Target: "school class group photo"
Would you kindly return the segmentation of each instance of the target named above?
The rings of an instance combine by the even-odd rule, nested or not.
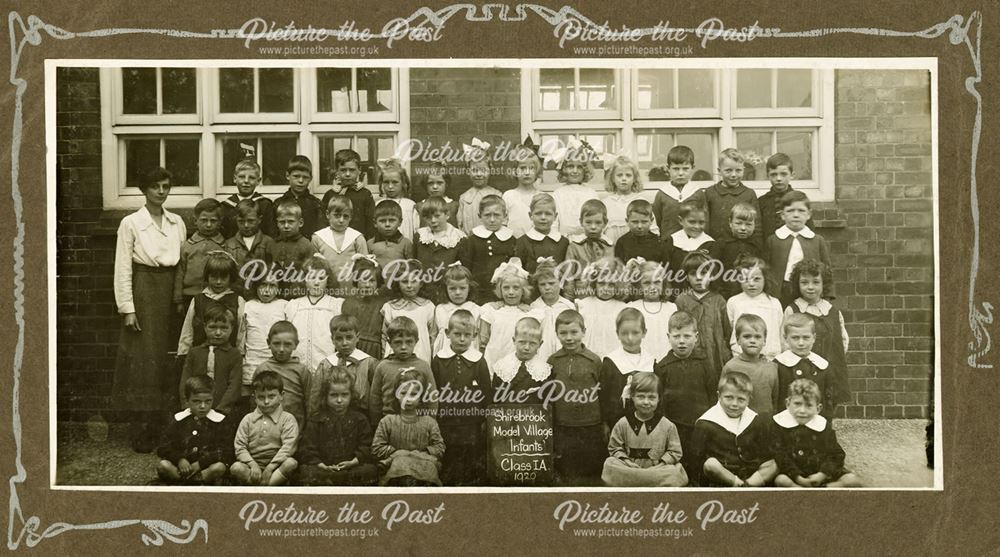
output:
[[[693,186],[694,150],[681,144],[669,150],[665,167],[669,180],[650,203],[642,194],[646,173],[628,152],[602,153],[575,138],[543,155],[531,136],[509,150],[517,186],[502,192],[490,184],[497,166],[495,146],[469,136],[460,166],[439,162],[412,178],[403,159],[379,160],[376,196],[360,179],[361,156],[349,148],[335,152],[335,185],[321,198],[311,193],[313,162],[299,154],[286,162],[287,192],[273,200],[256,191],[262,172],[252,150],[231,169],[238,192],[222,201],[209,197],[195,204],[193,234],[180,216],[166,209],[173,177],[165,168],[150,168],[141,185],[145,204],[121,221],[116,238],[114,296],[123,323],[114,381],[113,404],[133,412],[131,447],[138,453],[156,452],[158,463],[148,476],[158,484],[354,486],[497,486],[488,423],[495,408],[533,407],[551,426],[548,485],[632,487],[860,487],[864,481],[847,468],[833,419],[838,405],[850,400],[846,355],[851,341],[834,297],[829,245],[812,227],[810,198],[790,185],[796,171],[791,157],[778,151],[764,162],[771,189],[760,197],[743,183],[747,155],[734,148],[722,149],[714,163],[720,180],[706,188]],[[447,196],[451,173],[467,172],[472,186],[455,200]],[[545,163],[556,167],[559,184],[550,194],[537,188]],[[585,184],[602,170],[606,195]],[[418,203],[411,194],[416,181],[426,193]]]

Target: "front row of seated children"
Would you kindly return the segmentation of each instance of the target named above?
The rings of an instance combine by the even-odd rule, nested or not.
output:
[[[762,319],[751,314],[738,318],[735,331],[742,350],[719,375],[706,365],[693,316],[678,310],[669,320],[671,351],[657,363],[642,352],[646,326],[641,311],[627,307],[614,320],[621,348],[602,360],[584,345],[585,321],[577,310],[562,310],[553,323],[562,348],[544,360],[537,357],[544,337],[540,320],[530,316],[517,319],[512,336],[512,348],[491,373],[473,342],[473,314],[457,309],[446,324],[447,345],[428,364],[412,354],[419,335],[414,321],[397,316],[386,328],[392,354],[376,365],[371,377],[357,377],[358,368],[343,365],[356,348],[356,321],[340,315],[330,323],[331,337],[340,337],[337,352],[320,374],[299,374],[289,355],[298,341],[293,324],[279,321],[268,334],[273,357],[259,367],[252,381],[254,408],[236,423],[211,407],[214,400],[232,400],[230,385],[241,383],[242,369],[215,374],[210,350],[205,362],[192,358],[181,392],[187,409],[175,415],[159,450],[159,478],[168,482],[217,484],[229,470],[232,480],[244,485],[281,485],[291,481],[307,485],[484,485],[487,438],[484,420],[491,402],[538,403],[555,387],[598,396],[556,400],[552,407],[556,475],[559,485],[580,485],[600,479],[609,486],[718,486],[859,487],[858,477],[844,469],[844,451],[837,442],[827,405],[834,406],[824,360],[811,351],[815,338],[815,322],[808,314],[789,314],[782,326],[788,350],[771,362],[760,357],[766,331]],[[211,306],[205,317],[208,339],[228,339],[229,309]],[[773,415],[781,399],[787,409]],[[476,396],[444,396],[450,392]]]

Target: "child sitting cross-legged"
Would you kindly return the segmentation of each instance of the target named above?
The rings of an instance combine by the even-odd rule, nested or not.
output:
[[[188,408],[174,415],[173,420],[166,428],[157,454],[161,459],[157,467],[158,477],[168,483],[199,483],[212,484],[226,473],[228,449],[227,429],[221,424],[226,417],[213,409],[213,382],[211,377],[200,375],[189,378],[183,385],[183,398]]]
[[[234,445],[236,461],[230,468],[231,475],[242,485],[284,485],[299,463],[291,456],[296,452],[299,429],[294,416],[282,409],[283,381],[276,372],[264,370],[256,375],[253,382],[254,398],[257,406],[255,410],[243,418],[237,430]]]

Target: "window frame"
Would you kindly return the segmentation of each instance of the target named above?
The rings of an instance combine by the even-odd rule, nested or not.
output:
[[[622,65],[616,69],[621,85],[629,93],[621,95],[621,113],[631,117],[618,119],[610,118],[596,119],[561,110],[562,119],[534,119],[534,102],[539,97],[534,87],[537,82],[537,70],[522,73],[522,133],[537,137],[545,133],[586,133],[611,129],[619,132],[620,144],[619,149],[627,153],[635,153],[636,130],[660,129],[673,131],[686,128],[717,131],[714,140],[717,151],[736,145],[736,131],[761,128],[771,131],[808,128],[815,131],[813,137],[812,180],[792,180],[792,186],[808,194],[813,202],[835,201],[835,133],[834,128],[835,68],[811,69],[815,109],[810,116],[795,115],[798,111],[774,108],[769,115],[748,115],[745,110],[737,111],[734,106],[736,73],[739,69],[764,68],[773,69],[799,69],[781,64],[770,65],[765,61],[751,61],[727,60],[724,66],[707,65],[703,68],[717,69],[716,86],[719,92],[719,116],[696,118],[680,115],[670,117],[648,118],[646,111],[633,111],[638,81],[638,68]],[[769,182],[766,178],[743,182],[760,196],[770,188]],[[708,187],[718,181],[717,164],[714,160],[710,164],[713,174],[713,181],[690,182],[699,187]],[[657,190],[669,183],[664,181],[649,181],[644,171],[644,190]],[[679,64],[675,66],[657,66],[656,69],[699,69],[689,64]],[[555,184],[545,183],[543,189],[550,189]]]
[[[303,68],[301,83],[303,92],[310,91],[302,96],[309,99],[310,103],[304,103],[304,121],[316,123],[362,122],[371,123],[398,123],[400,119],[400,100],[396,97],[393,110],[382,112],[351,112],[347,113],[327,112],[322,112],[318,110],[319,97],[315,93],[318,82],[317,73],[319,69],[349,69],[352,73],[352,91],[357,92],[357,69],[367,66],[348,66],[324,65],[315,67]],[[400,74],[399,69],[389,66],[371,66],[375,67],[388,67],[391,72],[392,91],[399,91]]]
[[[535,67],[522,70],[522,85],[526,73],[532,84],[531,95],[529,106],[536,121],[556,121],[571,118],[579,120],[614,120],[619,119],[626,113],[624,105],[625,101],[621,68],[609,67],[602,65],[593,66],[573,66],[574,74],[574,97],[576,105],[580,106],[580,69],[609,69],[613,71],[614,77],[614,86],[617,90],[616,101],[617,108],[602,110],[566,110],[546,111],[541,109],[540,104],[540,94],[540,74],[542,69],[564,69],[562,68],[543,68]]]
[[[297,135],[297,151],[309,158],[313,165],[313,181],[309,191],[320,197],[332,186],[319,184],[319,137],[325,135],[391,135],[397,147],[409,139],[409,68],[404,66],[389,66],[393,74],[395,113],[392,121],[375,122],[357,121],[328,122],[313,118],[310,106],[315,96],[315,89],[309,89],[301,85],[309,81],[303,77],[311,68],[303,66],[290,66],[294,73],[296,118],[292,121],[273,121],[288,117],[290,113],[278,113],[278,118],[252,113],[226,114],[237,118],[216,118],[218,91],[218,69],[229,66],[197,67],[198,119],[193,122],[176,122],[168,115],[124,115],[115,108],[121,106],[121,69],[125,67],[190,67],[191,61],[160,62],[155,65],[138,63],[100,68],[100,87],[102,142],[106,147],[102,149],[103,207],[107,209],[134,209],[144,205],[144,197],[138,189],[125,187],[125,164],[124,138],[139,137],[162,139],[174,135],[200,137],[199,162],[199,187],[173,187],[168,202],[168,208],[190,208],[203,198],[213,197],[221,200],[236,192],[235,186],[225,184],[225,173],[233,170],[222,168],[222,141],[226,134],[242,136]],[[260,185],[257,191],[268,196],[282,195],[287,189],[286,185]],[[373,61],[373,67],[386,67],[385,62]],[[357,60],[343,67],[360,67]],[[251,67],[242,62],[231,67]],[[256,70],[272,66],[251,66]],[[370,188],[377,192],[377,185],[369,184]]]
[[[117,68],[111,73],[110,90],[113,121],[118,125],[167,125],[200,124],[204,116],[204,108],[202,96],[200,90],[204,77],[204,68],[188,66],[160,66],[152,68],[156,71],[157,114],[124,114],[124,106],[122,70],[127,67],[147,68],[150,66],[130,65]],[[162,114],[162,70],[167,67],[190,67],[195,70],[196,82],[196,111],[192,114]]]

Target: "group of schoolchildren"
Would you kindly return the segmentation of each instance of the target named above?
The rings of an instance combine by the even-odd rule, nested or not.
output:
[[[289,191],[274,202],[255,192],[261,171],[254,160],[241,161],[234,170],[238,193],[222,202],[205,199],[194,208],[197,231],[183,246],[174,299],[185,316],[177,351],[185,357],[179,392],[185,408],[163,434],[158,472],[164,481],[217,483],[225,476],[245,485],[487,485],[487,414],[493,404],[542,404],[551,413],[556,485],[857,487],[832,426],[836,406],[848,399],[845,354],[849,341],[842,315],[831,303],[832,274],[827,244],[811,227],[809,198],[791,188],[793,161],[779,152],[766,161],[771,190],[760,197],[741,183],[745,158],[730,148],[719,156],[720,182],[701,190],[688,183],[695,164],[692,150],[677,145],[668,154],[669,183],[645,200],[638,164],[621,154],[605,166],[606,197],[592,190],[594,149],[579,141],[551,155],[562,185],[549,194],[535,188],[544,164],[530,139],[517,149],[516,187],[502,193],[488,184],[492,169],[488,144],[466,150],[472,187],[456,199],[449,198],[447,165],[436,165],[423,177],[427,198],[414,203],[407,171],[394,160],[380,165],[378,198],[359,182],[360,157],[350,149],[336,153],[336,186],[320,201],[310,193],[311,163],[303,156],[292,157],[288,167]],[[264,261],[269,272],[248,277],[255,261]]]

